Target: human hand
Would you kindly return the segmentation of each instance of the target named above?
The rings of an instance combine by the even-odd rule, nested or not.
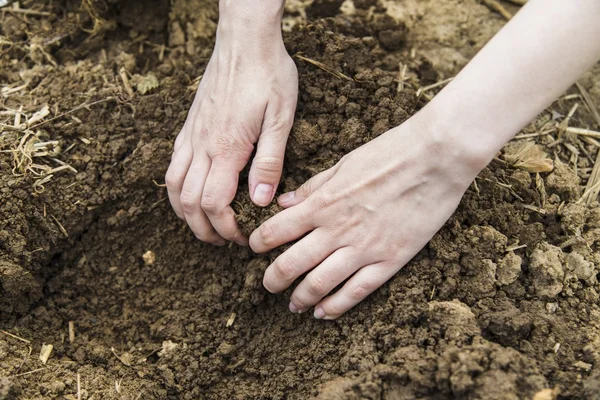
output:
[[[264,287],[273,294],[285,290],[302,274],[309,272],[294,290],[289,307],[292,312],[303,312],[315,305],[315,318],[335,319],[357,304],[392,277],[415,255],[419,252],[454,212],[462,196],[478,172],[489,160],[471,156],[469,149],[459,149],[455,143],[446,142],[444,132],[433,132],[427,118],[421,118],[418,114],[407,122],[348,154],[334,167],[315,176],[294,192],[283,194],[277,201],[286,209],[261,225],[250,237],[250,246],[254,251],[262,253],[308,234],[276,259],[265,272]],[[333,295],[329,292],[348,279],[345,285]]]
[[[199,240],[223,246],[229,240],[247,246],[247,239],[239,229],[230,206],[238,187],[239,173],[247,164],[256,143],[257,149],[249,174],[250,197],[258,206],[266,206],[272,201],[281,175],[286,144],[293,121],[298,91],[298,79],[296,66],[284,47],[280,28],[281,14],[271,15],[266,11],[256,18],[250,18],[250,9],[244,5],[223,5],[214,51],[201,82],[187,119],[175,142],[172,160],[166,175],[166,183],[171,204],[178,217],[185,220]]]

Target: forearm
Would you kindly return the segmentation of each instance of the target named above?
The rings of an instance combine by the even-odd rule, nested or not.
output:
[[[528,4],[501,30],[444,90],[423,110],[422,117],[430,121],[434,121],[436,134],[445,136],[436,139],[450,141],[459,145],[453,149],[472,161],[476,168],[482,169],[506,142],[560,95],[600,58],[600,0],[531,0]]]

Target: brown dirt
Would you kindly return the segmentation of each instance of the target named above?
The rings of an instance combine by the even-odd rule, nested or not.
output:
[[[39,17],[7,12],[1,15],[0,82],[2,89],[28,85],[17,92],[1,95],[0,124],[13,124],[12,109],[31,115],[47,104],[51,113],[37,130],[41,141],[57,140],[61,150],[56,157],[78,171],[58,171],[41,192],[32,175],[13,175],[13,154],[0,152],[0,329],[31,342],[26,343],[0,331],[0,398],[76,398],[78,374],[84,399],[126,398],[405,399],[421,398],[510,399],[531,398],[543,389],[556,388],[560,398],[599,398],[600,331],[599,282],[600,207],[577,204],[599,148],[569,136],[556,145],[552,134],[535,139],[556,162],[553,172],[537,175],[510,167],[501,157],[484,170],[469,190],[456,213],[425,249],[385,286],[338,321],[320,321],[287,312],[290,291],[276,297],[261,288],[262,273],[272,255],[260,257],[235,246],[219,249],[199,243],[170,209],[162,183],[175,137],[194,95],[195,79],[202,74],[210,55],[217,15],[216,2],[172,1],[93,2],[94,9],[80,8],[79,1],[45,1],[44,5],[24,0],[22,7],[41,7],[51,15]],[[301,82],[297,117],[289,144],[281,190],[293,189],[315,173],[333,165],[341,156],[410,117],[426,100],[415,96],[417,88],[454,74],[501,25],[503,20],[474,1],[399,1],[388,10],[376,1],[355,1],[356,14],[336,12],[335,1],[320,1],[306,11],[310,22],[285,35],[288,51],[325,63],[353,79],[340,79],[297,58]],[[234,207],[246,232],[277,211],[276,205],[263,211],[251,205],[243,183]],[[144,96],[136,90],[130,99],[118,73],[123,67],[131,76],[155,74],[160,86]],[[525,130],[534,133],[550,120],[566,114],[575,100],[560,100]],[[600,105],[600,68],[581,80]],[[583,104],[570,122],[572,126],[598,129]],[[15,148],[23,134],[1,130],[0,150]],[[406,90],[396,93],[399,62],[408,65]],[[42,343],[55,345],[46,367],[37,357]],[[68,321],[74,321],[75,341],[69,342]],[[56,162],[41,156],[40,162],[56,167]],[[98,103],[62,116],[82,104]]]

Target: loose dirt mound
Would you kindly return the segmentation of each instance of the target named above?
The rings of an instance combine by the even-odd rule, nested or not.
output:
[[[217,15],[216,2],[166,1],[51,2],[42,9],[33,1],[21,5],[41,12],[37,16],[16,11],[0,14],[1,149],[0,169],[0,398],[76,398],[79,376],[82,398],[284,398],[301,399],[418,398],[521,399],[552,388],[563,398],[597,398],[600,345],[599,271],[600,207],[578,202],[598,154],[597,142],[566,135],[556,143],[556,132],[534,137],[555,162],[551,173],[536,174],[511,167],[504,155],[518,153],[525,140],[514,141],[475,181],[453,217],[424,250],[384,287],[338,321],[320,321],[287,312],[290,291],[275,297],[261,288],[262,273],[272,255],[259,257],[240,247],[216,248],[200,243],[170,209],[162,183],[174,139],[182,124],[211,51]],[[373,1],[356,1],[354,15],[337,11],[336,2],[319,1],[305,12],[312,18],[285,35],[287,49],[296,56],[301,84],[298,111],[288,148],[281,190],[291,190],[356,147],[409,118],[433,92],[416,95],[416,89],[454,74],[500,25],[502,20],[474,1],[448,2],[396,2],[389,10]],[[261,210],[250,204],[243,178],[235,206],[241,224],[247,232],[278,210],[276,206]],[[580,98],[561,99],[524,133],[547,132]],[[582,104],[570,122],[573,127],[599,128]],[[600,101],[600,70],[581,81],[593,98]],[[48,105],[48,115],[30,124],[30,135],[14,126],[15,114],[24,122]],[[43,343],[55,346],[46,366],[37,357]],[[453,26],[461,20],[454,43],[442,26]],[[48,179],[48,170],[69,165]],[[334,74],[318,67],[313,61],[327,65]],[[407,65],[400,93],[399,75]],[[302,19],[292,13],[287,21]]]

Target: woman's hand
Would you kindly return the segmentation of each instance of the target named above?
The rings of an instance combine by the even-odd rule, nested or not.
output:
[[[220,18],[215,49],[201,82],[184,127],[176,139],[171,163],[166,176],[169,199],[177,215],[185,220],[197,237],[203,241],[224,246],[228,239],[244,246],[248,242],[237,225],[230,205],[237,191],[239,173],[246,166],[256,143],[257,149],[250,171],[249,180],[250,197],[258,206],[267,206],[272,200],[281,176],[285,148],[293,120],[297,100],[298,80],[296,66],[284,48],[280,27],[282,6],[266,8],[240,0],[236,4],[222,0]]]
[[[254,251],[262,253],[288,242],[304,237],[276,259],[267,269],[264,278],[264,286],[273,294],[288,288],[302,274],[309,272],[293,292],[289,307],[292,312],[303,312],[315,306],[315,318],[335,319],[350,309],[387,281],[420,251],[453,213],[466,189],[488,160],[471,158],[467,151],[452,147],[457,144],[445,143],[444,132],[428,133],[428,123],[417,115],[401,126],[392,130],[345,156],[336,166],[315,176],[296,191],[284,194],[278,200],[280,205],[287,209],[265,222],[250,236],[250,245]],[[329,293],[346,280],[345,285],[333,295]]]

